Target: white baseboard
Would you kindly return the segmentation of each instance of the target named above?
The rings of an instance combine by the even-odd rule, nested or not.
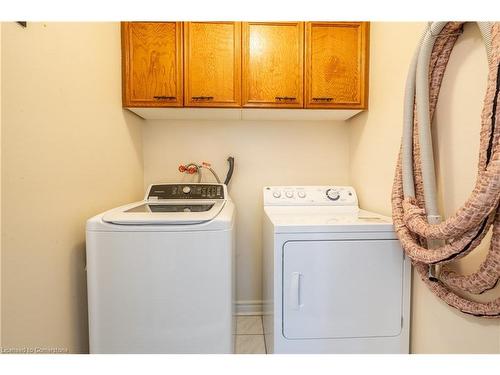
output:
[[[263,309],[263,302],[260,300],[247,300],[245,301],[236,301],[235,306],[236,304],[236,315],[262,315]]]

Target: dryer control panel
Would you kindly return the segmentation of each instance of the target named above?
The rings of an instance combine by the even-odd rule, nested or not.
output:
[[[264,205],[280,205],[303,206],[351,206],[358,207],[358,201],[356,193],[353,187],[347,186],[270,186],[264,188]]]
[[[150,186],[146,195],[146,200],[155,200],[159,199],[163,200],[178,199],[176,200],[197,199],[201,200],[210,199],[225,199],[225,193],[224,184],[212,184],[198,183],[180,184],[174,183],[172,184],[155,184]]]

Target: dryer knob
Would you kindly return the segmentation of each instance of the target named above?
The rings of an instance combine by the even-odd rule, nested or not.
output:
[[[278,198],[282,197],[281,196],[281,192],[279,191],[274,191],[273,193],[273,197]]]
[[[183,193],[185,194],[189,194],[191,190],[192,189],[188,186],[184,186],[182,189]]]
[[[292,198],[294,194],[293,191],[287,191],[285,194],[287,198]]]
[[[340,197],[340,193],[337,191],[333,189],[328,189],[326,192],[326,194],[327,198],[333,201],[337,201]]]
[[[306,192],[302,191],[299,191],[297,194],[299,198],[305,198],[306,196]]]

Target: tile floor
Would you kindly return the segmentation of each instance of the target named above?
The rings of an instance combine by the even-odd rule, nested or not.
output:
[[[261,316],[237,316],[236,321],[236,349],[235,347],[236,354],[266,354],[265,342],[263,332],[263,322]]]

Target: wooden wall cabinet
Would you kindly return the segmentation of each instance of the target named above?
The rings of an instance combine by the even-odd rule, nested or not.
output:
[[[368,90],[369,24],[365,22],[307,22],[305,38],[306,49],[305,68],[306,73],[305,108],[354,108],[363,109],[367,108]]]
[[[123,80],[123,103],[125,107],[181,107],[183,103],[182,62],[182,22],[122,22],[122,58],[123,64],[122,68]]]
[[[241,107],[241,22],[184,22],[184,105],[191,107]]]
[[[369,23],[365,22],[122,22],[123,107],[198,107],[335,109],[358,110],[366,109],[368,104],[369,41]]]
[[[243,102],[243,107],[303,108],[303,92],[304,22],[244,22],[242,26],[243,70],[242,82]]]

